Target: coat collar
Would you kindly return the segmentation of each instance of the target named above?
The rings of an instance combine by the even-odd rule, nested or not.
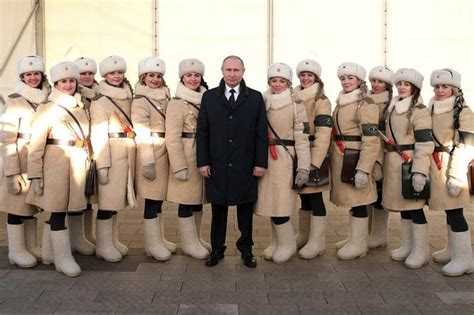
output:
[[[191,103],[196,105],[200,105],[201,103],[202,97],[204,93],[206,90],[205,88],[201,86],[199,92],[191,90],[185,86],[180,82],[177,87],[176,93],[175,96]]]
[[[147,97],[156,101],[169,100],[170,98],[170,93],[168,87],[162,87],[153,89],[139,82],[137,82],[135,86],[135,94],[138,95],[142,95]]]
[[[98,92],[98,87],[100,86],[96,83],[94,83],[92,87],[93,88],[86,87],[82,85],[79,85],[79,91],[82,95],[83,96],[88,99],[92,99],[95,98]]]
[[[248,95],[249,93],[244,79],[242,79],[240,83],[239,94],[239,98],[240,96],[241,95]],[[217,93],[220,97],[220,95],[225,95],[225,82],[223,78],[222,78],[217,89]]]
[[[14,88],[14,92],[17,93],[23,97],[27,100],[33,103],[38,104],[43,102],[46,101],[50,92],[50,88],[48,84],[43,84],[42,88],[41,89],[33,88],[29,86],[22,81],[18,80]]]
[[[60,91],[53,87],[53,88],[49,96],[48,95],[48,100],[66,108],[73,108],[77,106],[82,107],[83,107],[83,104],[81,100],[81,95],[78,93],[76,93],[72,96],[64,93]]]
[[[400,96],[396,96],[398,97],[393,98],[389,106],[388,111],[389,112],[390,112],[395,109],[395,112],[400,115],[406,113],[410,107],[413,95],[400,100]],[[414,105],[422,104],[423,102],[421,95],[420,95],[416,104]]]
[[[121,100],[130,99],[132,98],[132,93],[130,88],[128,84],[124,84],[123,88],[113,86],[109,84],[104,80],[103,80],[99,83],[98,92],[101,94],[112,98]]]
[[[305,102],[310,99],[315,99],[317,92],[318,94],[319,88],[319,83],[316,83],[307,88],[303,89],[301,85],[296,86],[293,91],[293,94],[296,100]]]
[[[430,99],[429,104],[429,110],[434,112],[433,113],[433,114],[438,115],[442,114],[447,113],[453,110],[455,100],[455,96],[454,95],[442,101],[437,101],[434,97]]]
[[[270,89],[267,90],[263,95],[263,96],[265,103],[266,109],[267,111],[271,109],[274,110],[278,110],[293,104],[293,98],[292,100],[291,90],[288,88],[283,92],[279,94],[273,94]]]
[[[336,100],[336,104],[342,106],[343,106],[357,102],[359,102],[362,98],[362,94],[360,89],[356,89],[353,91],[348,93],[344,93],[344,91],[341,91],[337,99]]]
[[[385,91],[381,93],[375,94],[371,91],[369,93],[369,97],[377,104],[387,103],[388,104],[390,100],[389,97],[389,91]]]

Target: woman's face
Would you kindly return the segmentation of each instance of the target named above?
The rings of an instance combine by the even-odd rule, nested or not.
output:
[[[197,91],[200,86],[202,78],[202,76],[198,73],[187,73],[183,75],[182,80],[185,87],[194,91]]]
[[[287,89],[288,89],[289,85],[287,80],[283,78],[279,77],[272,77],[274,78],[270,78],[269,83],[271,90],[273,94],[279,94],[283,92]]]
[[[412,88],[410,83],[406,81],[398,81],[396,85],[398,93],[401,98],[405,98],[411,96],[412,94]]]
[[[316,81],[316,76],[312,72],[304,71],[305,72],[301,72],[299,76],[300,83],[303,88],[307,88],[314,84]]]
[[[379,79],[373,78],[374,79],[370,79],[371,87],[372,87],[372,91],[374,94],[378,94],[383,92],[387,90],[388,88],[388,84],[385,82]]]
[[[344,92],[347,93],[351,92],[358,88],[361,82],[362,81],[355,76],[349,75],[347,76],[341,76],[340,79],[341,85],[343,89]]]
[[[453,95],[453,91],[452,86],[444,84],[440,84],[442,85],[435,85],[434,89],[435,95],[436,100],[441,101],[446,99]]]
[[[93,86],[95,75],[95,73],[91,72],[82,72],[84,73],[80,73],[79,84],[86,87],[90,88]]]
[[[158,88],[162,86],[163,82],[163,78],[161,74],[156,72],[149,72],[148,74],[147,72],[144,78],[144,82],[147,87],[154,88]]]
[[[108,83],[115,86],[118,86],[123,83],[124,79],[124,72],[122,71],[115,71],[108,73],[105,77],[105,79],[107,82]]]
[[[77,83],[76,79],[72,78],[64,78],[66,79],[62,79],[56,82],[55,86],[59,91],[69,95],[73,95],[75,93],[76,89]]]
[[[22,74],[22,81],[30,87],[35,88],[37,88],[41,83],[42,77],[42,73],[38,71],[33,71],[31,72],[27,72]]]

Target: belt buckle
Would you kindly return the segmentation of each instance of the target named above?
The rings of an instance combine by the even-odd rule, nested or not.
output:
[[[127,131],[127,137],[129,138],[133,138],[131,139],[135,138],[136,135],[134,131],[129,131],[128,133]]]
[[[75,146],[79,148],[83,148],[84,146],[84,141],[82,140],[76,140]]]

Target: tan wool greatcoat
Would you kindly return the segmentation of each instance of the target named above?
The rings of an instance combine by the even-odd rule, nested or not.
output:
[[[48,140],[58,140],[75,141],[77,136],[82,140],[88,138],[89,122],[81,100],[79,92],[73,96],[65,94],[54,88],[48,98],[48,103],[40,105],[34,116],[32,132],[28,158],[28,179],[43,178],[44,184],[42,196],[36,194],[32,188],[29,192],[26,201],[49,212],[67,212],[80,211],[86,208],[87,200],[84,192],[85,190],[86,174],[89,167],[88,154],[84,146],[73,146],[62,144],[47,144]],[[76,118],[80,124],[80,128],[72,117],[61,106],[68,109]],[[74,130],[69,129],[66,121]],[[86,137],[81,133],[81,127]]]
[[[0,211],[22,216],[30,216],[37,213],[37,208],[25,202],[26,197],[30,187],[30,182],[27,178],[27,159],[30,140],[33,116],[39,103],[46,101],[49,93],[49,86],[44,86],[40,89],[30,87],[20,80],[15,87],[15,92],[7,98],[5,106],[5,111],[2,116],[2,129],[1,136],[3,148],[2,155],[3,160],[2,191],[2,195],[0,207]],[[22,176],[24,182],[20,182],[21,188],[21,192],[17,194],[12,194],[7,190],[6,177],[18,174]]]
[[[460,208],[464,208],[470,204],[470,198],[467,179],[467,167],[469,163],[474,157],[473,145],[474,139],[474,114],[468,106],[464,106],[459,116],[459,121],[460,125],[458,130],[454,129],[453,109],[455,96],[453,96],[441,101],[430,100],[429,110],[432,114],[433,128],[433,135],[444,146],[449,150],[454,149],[451,155],[442,151],[438,153],[442,163],[442,167],[439,171],[432,156],[431,158],[430,174],[431,178],[431,194],[429,202],[430,209],[435,210],[447,210]],[[460,181],[463,185],[460,194],[456,197],[451,197],[448,192],[447,187],[447,181],[449,177],[453,177]],[[435,146],[439,146],[435,141]]]
[[[414,150],[410,150],[404,151],[412,158],[412,173],[418,173],[428,176],[430,167],[430,157],[434,148],[434,142],[429,139],[430,132],[432,128],[432,122],[430,114],[427,108],[423,105],[421,95],[412,110],[411,116],[409,115],[412,96],[401,99],[397,97],[393,99],[388,109],[388,114],[386,122],[386,134],[388,138],[395,139],[399,145],[409,145],[414,144]],[[383,188],[383,197],[382,204],[385,209],[393,211],[401,211],[421,209],[425,204],[425,199],[415,200],[404,199],[402,195],[401,166],[404,161],[396,151],[391,152],[387,151],[385,154],[383,171],[384,175]],[[417,140],[415,137],[415,133],[423,133]]]
[[[202,86],[199,92],[193,91],[187,88],[180,82],[176,92],[176,97],[170,101],[167,108],[166,131],[166,135],[165,139],[169,157],[170,164],[168,184],[167,200],[174,203],[192,205],[196,205],[206,203],[204,188],[204,179],[200,174],[197,167],[196,156],[196,138],[186,138],[182,137],[183,133],[195,133],[197,126],[197,120],[202,97],[205,91]],[[184,169],[188,169],[188,180],[184,181],[179,180],[175,177],[175,173]]]
[[[329,149],[331,142],[331,131],[332,125],[331,110],[331,104],[328,98],[323,94],[317,98],[316,97],[320,88],[318,83],[316,83],[305,89],[300,86],[295,87],[293,91],[293,95],[297,102],[301,101],[304,102],[309,125],[309,135],[315,138],[310,140],[311,165],[314,167],[320,168],[323,161],[328,154]],[[298,191],[301,194],[308,194],[331,190],[331,184],[320,187],[306,187]]]
[[[279,145],[275,145],[275,149],[279,158],[275,161],[269,153],[268,158],[268,167],[263,177],[259,179],[258,194],[258,199],[255,208],[255,213],[262,216],[279,217],[290,216],[296,205],[297,191],[292,189],[293,181],[293,161],[289,154],[293,155],[297,155],[298,162],[297,169],[310,171],[311,158],[308,134],[304,130],[308,120],[305,107],[303,103],[297,103],[292,99],[291,90],[288,89],[279,94],[272,94],[271,90],[267,90],[263,95],[266,107],[268,124],[269,123],[281,139],[295,141],[295,146],[287,146],[290,152],[286,152],[283,146]],[[272,139],[277,137],[272,134]]]
[[[136,133],[137,157],[135,182],[138,196],[148,199],[157,200],[165,200],[167,192],[169,167],[168,156],[165,143],[165,118],[167,106],[170,98],[169,89],[164,87],[153,89],[139,83],[136,84],[136,95],[132,103],[132,120]],[[153,180],[149,180],[142,175],[143,165],[154,165],[157,177]]]
[[[369,92],[369,96],[375,103],[378,107],[379,111],[379,129],[383,132],[385,132],[385,119],[390,101],[389,96],[390,98],[389,91],[384,91],[384,92],[376,94]],[[385,143],[381,138],[380,141],[381,144],[377,158],[377,162],[383,167],[384,153]]]
[[[123,133],[125,127],[130,127],[132,94],[130,87],[125,83],[123,88],[111,86],[104,81],[100,81],[98,90],[99,94],[91,103],[91,139],[98,170],[102,168],[109,168],[108,177],[109,180],[107,184],[98,184],[98,203],[99,209],[116,211],[129,207],[133,207],[136,203],[134,184],[135,158],[136,148],[134,139],[130,137],[113,137],[112,135],[118,133]],[[126,116],[112,103],[114,102],[122,109]]]
[[[92,87],[92,88],[87,87],[80,85],[79,86],[79,92],[82,96],[83,103],[86,110],[86,111],[90,112],[90,106],[93,99],[96,98],[98,91],[98,87],[99,87],[97,83],[94,83]]]
[[[341,182],[341,174],[344,155],[333,140],[331,146],[330,153],[332,184],[330,199],[336,206],[352,207],[371,204],[377,200],[375,180],[371,175],[380,147],[380,141],[376,133],[373,132],[373,127],[378,125],[379,112],[378,107],[370,98],[362,98],[360,88],[348,93],[341,92],[336,101],[336,107],[333,113],[333,122],[338,134],[345,136],[356,136],[361,137],[361,141],[343,141],[345,148],[360,150],[360,156],[356,169],[369,174],[369,178],[366,187],[362,189],[357,189],[354,185]]]

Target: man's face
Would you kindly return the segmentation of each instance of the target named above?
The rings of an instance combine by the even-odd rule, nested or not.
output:
[[[224,80],[229,87],[234,87],[238,85],[242,79],[245,70],[240,60],[236,58],[228,58],[224,63],[221,68]]]

